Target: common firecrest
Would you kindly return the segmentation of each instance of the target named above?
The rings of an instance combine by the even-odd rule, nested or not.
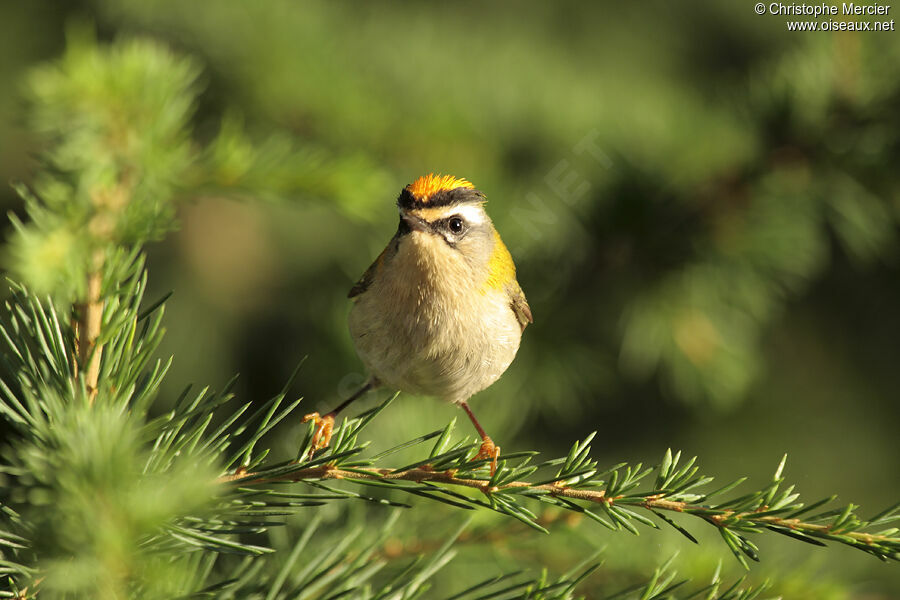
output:
[[[402,189],[397,201],[400,217],[397,233],[349,292],[353,305],[349,315],[349,329],[358,354],[371,375],[364,387],[327,416],[308,415],[306,419],[318,422],[313,448],[327,446],[335,415],[363,393],[378,386],[434,397],[462,406],[484,442],[478,457],[491,459],[494,471],[499,450],[478,422],[467,403],[470,397],[494,383],[514,360],[525,326],[533,321],[529,305],[517,281],[514,261],[484,208],[485,196],[467,180],[429,173]]]

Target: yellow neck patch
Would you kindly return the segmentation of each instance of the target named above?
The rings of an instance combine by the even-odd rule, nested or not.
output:
[[[449,175],[436,175],[432,173],[418,178],[412,183],[405,187],[419,202],[427,203],[432,196],[443,191],[447,191],[459,188],[474,189],[474,185],[467,180]]]
[[[499,233],[494,229],[494,247],[489,260],[488,269],[488,275],[482,286],[481,291],[483,294],[491,290],[503,289],[510,281],[514,281],[516,276],[515,266],[510,253],[500,237]]]

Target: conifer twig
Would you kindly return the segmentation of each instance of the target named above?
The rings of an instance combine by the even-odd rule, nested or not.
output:
[[[464,509],[489,509],[511,516],[528,526],[546,533],[537,516],[523,501],[529,499],[585,515],[612,530],[625,530],[638,535],[637,523],[659,529],[658,519],[697,544],[692,534],[666,514],[679,513],[697,518],[715,527],[737,560],[748,567],[747,559],[758,561],[758,548],[747,535],[770,531],[820,547],[831,541],[858,549],[884,560],[900,560],[900,538],[890,524],[900,519],[900,503],[865,521],[855,513],[857,505],[822,510],[834,497],[807,504],[799,500],[793,486],[783,487],[786,456],[780,462],[771,481],[761,489],[728,499],[716,501],[744,481],[745,477],[711,491],[704,491],[714,479],[700,474],[695,458],[682,462],[680,452],[668,451],[656,467],[620,464],[604,470],[590,456],[590,443],[597,432],[574,444],[566,456],[531,465],[536,452],[520,452],[501,456],[496,472],[488,477],[485,460],[476,460],[477,445],[464,440],[451,441],[452,421],[445,427],[368,458],[359,456],[369,443],[357,441],[361,430],[390,403],[390,399],[355,418],[345,420],[335,432],[332,446],[307,458],[313,434],[311,428],[294,461],[265,466],[260,460],[229,463],[229,473],[220,477],[218,482],[245,493],[275,482],[302,482],[318,487],[316,481],[339,480],[421,496]],[[427,458],[394,469],[377,466],[383,456],[437,438]],[[453,487],[479,490],[485,497],[457,492]]]
[[[88,400],[92,405],[97,394],[101,360],[103,348],[97,341],[100,335],[104,303],[101,296],[102,278],[103,253],[100,249],[94,253],[92,269],[88,276],[87,285],[87,300],[78,307],[78,318],[75,324],[75,342],[78,359],[74,375],[78,375],[77,364],[81,364],[85,368],[84,377],[85,384],[88,394]]]
[[[555,497],[586,501],[611,506],[618,504],[625,496],[609,497],[604,490],[581,489],[554,483],[537,485],[524,481],[514,481],[498,486],[491,486],[490,479],[473,479],[456,477],[454,471],[435,471],[425,467],[396,472],[388,468],[354,468],[351,472],[327,464],[296,471],[280,477],[254,479],[254,473],[238,473],[224,476],[219,480],[224,483],[240,481],[241,485],[259,485],[278,481],[329,480],[369,480],[408,481],[417,483],[430,482],[472,488],[490,494],[517,488],[523,488]],[[706,506],[682,501],[667,500],[660,494],[648,496],[637,502],[629,500],[620,503],[629,506],[637,506],[651,510],[661,510],[694,514],[719,527],[725,527],[729,522],[737,520],[753,522],[762,526],[772,526],[810,534],[827,533],[833,530],[832,526],[805,522],[797,518],[784,518],[767,514],[762,510],[741,512],[725,510],[716,510]],[[894,537],[855,531],[841,534],[863,544],[897,541]]]

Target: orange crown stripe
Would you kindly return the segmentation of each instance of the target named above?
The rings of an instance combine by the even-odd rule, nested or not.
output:
[[[436,175],[432,173],[418,178],[412,183],[405,187],[416,199],[423,203],[427,203],[430,197],[440,192],[461,188],[474,189],[474,185],[467,180],[449,175]]]

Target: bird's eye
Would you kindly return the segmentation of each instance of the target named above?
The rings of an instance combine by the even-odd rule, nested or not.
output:
[[[455,234],[461,233],[465,228],[465,224],[462,218],[458,217],[451,217],[448,221],[448,227],[451,232]]]

